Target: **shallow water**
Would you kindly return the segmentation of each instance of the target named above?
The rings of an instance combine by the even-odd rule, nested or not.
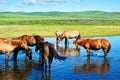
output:
[[[58,46],[55,46],[56,49],[61,56],[65,56],[68,58],[64,61],[60,61],[56,59],[53,60],[51,67],[51,72],[49,71],[42,71],[42,67],[39,55],[38,53],[34,51],[34,48],[36,47],[29,47],[33,50],[32,51],[33,60],[29,61],[26,56],[24,52],[22,51],[19,52],[17,62],[14,62],[12,58],[12,53],[10,54],[9,61],[8,63],[5,63],[5,55],[0,55],[0,80],[47,80],[45,79],[50,80],[116,80],[120,79],[120,40],[120,36],[116,36],[112,37],[93,37],[96,38],[104,38],[110,41],[112,47],[106,59],[102,56],[104,55],[102,50],[95,51],[91,51],[91,56],[87,58],[87,54],[84,48],[79,46],[80,50],[74,50],[73,47],[73,43],[74,39],[69,40],[69,45],[65,50],[64,41],[60,42]],[[50,42],[56,44],[56,39],[54,38],[45,38],[45,40]]]

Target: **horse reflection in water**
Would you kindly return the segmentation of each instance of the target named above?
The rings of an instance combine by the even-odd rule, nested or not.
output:
[[[100,64],[100,62],[93,62],[93,64],[90,60],[90,57],[87,57],[87,59],[86,63],[82,64],[84,65],[77,66],[75,63],[74,67],[74,71],[75,73],[84,72],[97,72],[98,74],[102,74],[108,72],[110,70],[110,66],[108,62],[107,58],[104,57],[103,63]]]
[[[28,46],[36,46],[37,42],[36,39],[36,37],[38,41],[44,41],[44,37],[43,37],[39,35],[31,35],[33,36],[28,35],[24,35],[16,39],[22,39],[26,41]],[[17,55],[20,50],[24,50],[21,48],[16,48],[14,51],[13,57],[15,61],[17,59]],[[32,53],[32,52],[31,51],[31,53]]]
[[[46,74],[48,75],[44,75],[44,73],[43,73],[41,68],[42,66],[33,61],[31,62],[30,62],[23,60],[22,62],[20,61],[15,61],[14,63],[10,61],[9,63],[4,64],[0,64],[1,68],[0,66],[0,80],[50,80],[51,76],[50,77],[50,73]]]
[[[44,72],[44,66],[46,71],[47,71],[47,68],[49,68],[49,72],[50,71],[52,62],[54,57],[59,60],[65,60],[66,58],[67,57],[59,56],[56,50],[55,49],[54,44],[46,42],[41,42],[40,40],[39,44],[36,45],[36,49],[34,50],[38,51],[38,49],[40,53],[42,56],[42,60],[43,70]],[[48,67],[47,66],[47,62],[48,63]],[[48,58],[48,62],[47,61]]]
[[[78,54],[80,51],[80,49],[76,48],[78,49],[74,49],[67,47],[69,46],[65,46],[65,48],[61,47],[58,45],[56,45],[57,49],[57,52],[61,53],[67,56],[70,56],[68,55],[73,56],[78,55]]]

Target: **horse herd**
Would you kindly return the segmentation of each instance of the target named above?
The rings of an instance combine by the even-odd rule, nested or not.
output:
[[[13,53],[13,59],[15,60],[17,59],[17,55],[20,50],[24,50],[30,61],[32,58],[32,52],[30,48],[27,46],[36,46],[35,49],[36,53],[38,50],[41,55],[42,59],[42,65],[46,64],[47,62],[46,63],[47,58],[48,60],[49,65],[51,65],[53,58],[54,57],[60,60],[65,60],[66,58],[67,57],[58,55],[57,50],[56,52],[54,44],[50,43],[47,41],[45,41],[43,36],[37,35],[24,35],[17,38],[11,39],[4,38],[0,38],[0,45],[1,43],[0,49],[0,53],[5,53],[6,57],[5,58],[6,61],[8,61],[9,55],[12,51]],[[88,54],[89,57],[90,55],[90,49],[95,50],[97,50],[102,49],[104,52],[104,56],[107,56],[107,54],[109,51],[111,47],[110,42],[108,40],[102,39],[94,39],[96,40],[90,39],[81,39],[80,33],[77,31],[73,31],[67,30],[63,32],[57,31],[55,32],[56,36],[56,44],[58,45],[61,40],[62,42],[62,39],[65,39],[65,45],[69,44],[68,39],[76,38],[77,39],[73,42],[74,46],[74,49],[77,49],[79,45],[80,46],[83,46],[86,50]]]
[[[68,39],[76,38],[77,39],[73,42],[74,46],[74,49],[78,49],[78,45],[79,45],[85,48],[87,52],[88,56],[90,56],[90,49],[93,50],[97,50],[102,49],[104,52],[104,57],[106,57],[108,52],[110,51],[111,47],[111,45],[109,41],[105,39],[89,39],[91,38],[84,39],[80,39],[81,37],[80,38],[80,33],[77,31],[72,31],[68,30],[63,32],[57,31],[55,33],[57,37],[56,39],[57,43],[58,44],[61,40],[65,38],[65,45],[69,44],[68,43]]]

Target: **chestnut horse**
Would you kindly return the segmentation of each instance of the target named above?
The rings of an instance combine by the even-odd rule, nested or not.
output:
[[[18,38],[18,39],[22,39],[26,41],[28,46],[36,46],[37,43],[38,41],[44,41],[44,37],[41,36],[39,35],[32,35],[31,37],[30,35],[24,35]],[[22,48],[18,48],[14,50],[13,58],[16,60],[17,57],[18,51],[22,50]],[[36,40],[36,38],[39,38]],[[39,40],[37,41],[37,40]]]
[[[17,48],[21,48],[25,50],[27,55],[29,58],[30,60],[31,56],[30,49],[29,49],[25,40],[21,39],[17,39],[11,40],[0,38],[0,45],[1,43],[0,48],[0,53],[5,53],[6,55],[6,61],[8,61],[9,54],[15,50]]]
[[[59,56],[58,54],[54,47],[54,44],[46,42],[41,42],[40,40],[39,44],[36,45],[36,49],[34,50],[38,51],[38,49],[42,56],[42,64],[43,68],[45,66],[47,69],[47,64],[46,63],[48,62],[46,62],[48,58],[49,63],[48,61],[49,69],[49,71],[53,60],[53,56],[54,57],[59,60],[65,60],[66,58],[67,57]]]
[[[37,41],[36,42],[36,37],[39,38],[40,41],[44,41],[44,37],[43,37],[39,35],[31,35],[33,36],[28,35],[24,35],[20,37],[17,39],[22,39],[26,40],[28,46],[35,46]]]
[[[104,56],[107,56],[107,54],[110,50],[111,49],[111,45],[109,41],[105,39],[94,39],[96,40],[92,39],[84,39],[82,40],[75,40],[74,43],[74,48],[78,48],[78,45],[83,46],[86,50],[88,54],[89,57],[90,55],[90,49],[95,50],[97,50],[102,49],[104,52]]]
[[[56,41],[57,39],[57,44],[63,39],[65,38],[65,44],[67,44],[68,39],[77,38],[75,39],[80,39],[80,33],[77,31],[73,31],[68,30],[64,31],[61,35],[57,36],[57,37]]]

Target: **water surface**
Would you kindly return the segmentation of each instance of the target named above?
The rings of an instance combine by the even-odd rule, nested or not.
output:
[[[48,71],[44,72],[43,73],[42,68],[41,60],[37,51],[36,53],[34,50],[35,47],[29,47],[33,50],[32,51],[33,60],[29,61],[26,56],[24,52],[22,51],[19,52],[17,61],[15,63],[12,58],[12,53],[10,54],[9,61],[8,63],[5,63],[5,55],[0,55],[0,80],[47,80],[45,79],[52,80],[116,80],[120,79],[120,40],[120,36],[115,36],[111,37],[93,37],[96,38],[104,38],[110,41],[112,47],[106,59],[103,56],[104,54],[102,50],[95,51],[91,51],[91,55],[92,56],[88,57],[87,56],[86,50],[82,47],[79,46],[80,49],[78,50],[74,50],[73,47],[73,43],[74,39],[69,40],[69,46],[65,47],[64,43],[64,39],[62,42],[61,41],[57,47],[56,44],[56,39],[54,38],[45,38],[45,40],[55,44],[55,47],[60,56],[65,56],[68,58],[64,61],[60,61],[56,59],[53,60],[51,67],[51,71],[50,72]]]

